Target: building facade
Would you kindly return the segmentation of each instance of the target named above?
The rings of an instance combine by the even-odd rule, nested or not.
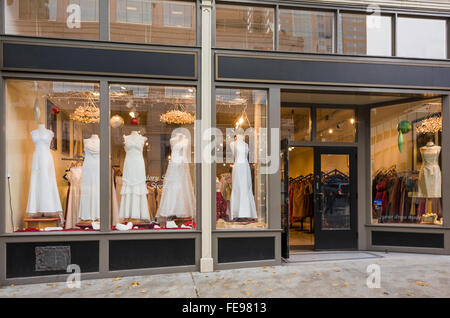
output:
[[[249,1],[70,0],[4,0],[0,9],[0,97],[1,120],[0,145],[0,284],[66,280],[68,273],[79,270],[84,278],[223,269],[278,264],[300,250],[370,250],[450,254],[450,98],[449,29],[450,5],[445,1]]]

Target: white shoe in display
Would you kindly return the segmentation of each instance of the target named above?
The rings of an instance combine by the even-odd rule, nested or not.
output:
[[[166,228],[178,228],[178,227],[174,221],[167,221],[166,224]]]
[[[182,223],[181,228],[188,229],[192,229],[192,227],[191,226],[187,226],[183,224]]]

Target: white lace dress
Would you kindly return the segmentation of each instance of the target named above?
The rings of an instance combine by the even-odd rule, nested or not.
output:
[[[194,190],[189,168],[189,141],[187,137],[182,134],[172,137],[170,141],[171,145],[171,158],[164,179],[161,199],[156,216],[159,217],[165,217],[174,216],[182,218],[195,218],[195,197]]]
[[[125,158],[123,171],[121,193],[120,210],[119,215],[121,219],[129,218],[138,219],[150,219],[148,207],[145,164],[142,153],[145,142],[148,138],[137,134],[135,135],[124,136],[126,156]]]
[[[252,184],[250,168],[247,158],[248,154],[248,145],[243,141],[238,140],[230,144],[234,159],[234,164],[232,170],[232,188],[230,202],[232,219],[237,218],[257,218],[256,206],[252,189]]]
[[[79,218],[82,220],[93,220],[100,219],[100,161],[99,157],[100,153],[100,143],[99,139],[92,138],[84,140],[84,150],[85,156],[82,168],[81,190],[81,194],[79,214]]]
[[[33,214],[36,213],[55,213],[63,211],[61,204],[56,181],[54,163],[50,150],[50,144],[53,138],[54,133],[50,130],[46,129],[36,129],[31,132],[32,139],[34,143],[35,148],[32,160],[32,166],[30,180],[30,185],[27,206],[27,213]]]

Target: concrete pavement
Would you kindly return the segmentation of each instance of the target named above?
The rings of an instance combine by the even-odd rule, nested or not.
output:
[[[370,252],[370,258],[346,257],[339,261],[339,257],[321,257],[320,253],[310,255],[309,260],[304,258],[300,262],[286,263],[280,266],[261,267],[218,271],[210,273],[184,273],[88,280],[82,280],[80,288],[69,289],[65,283],[56,283],[7,286],[0,287],[0,297],[125,297],[177,297],[199,298],[207,297],[224,298],[247,297],[368,297],[450,297],[450,255],[435,255],[392,253],[387,254]],[[370,264],[380,265],[381,274],[381,288],[369,289],[366,283],[368,277],[367,268]]]

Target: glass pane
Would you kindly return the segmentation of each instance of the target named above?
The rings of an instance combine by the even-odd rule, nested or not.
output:
[[[432,224],[441,225],[443,218],[441,192],[441,173],[442,157],[440,156],[442,143],[442,103],[440,98],[426,102],[422,101],[371,109],[371,152],[372,174],[372,223]]]
[[[331,109],[317,108],[317,127],[316,131],[317,141],[326,142],[355,142],[356,134],[356,126],[355,111],[351,109]]]
[[[95,40],[99,39],[98,0],[9,0],[5,2],[5,34],[11,34],[33,36],[61,38],[86,39]]]
[[[99,136],[99,84],[93,83],[38,81],[8,79],[6,83],[6,164],[9,177],[8,182],[9,188],[6,193],[7,231],[45,231],[98,229],[100,216],[100,206],[99,187],[100,183],[99,154],[100,141]]]
[[[391,28],[391,17],[387,16],[380,16],[360,14],[350,14],[346,13],[342,15],[342,29],[343,51],[344,54],[376,55],[383,56],[390,56],[392,53]]]
[[[350,229],[350,195],[349,172],[349,155],[345,154],[341,155],[331,154],[321,154],[321,168],[322,182],[320,195],[322,195],[322,217],[321,224],[322,230],[346,230]]]
[[[218,138],[216,153],[216,228],[267,228],[267,175],[262,173],[261,163],[259,159],[259,149],[268,147],[264,131],[266,127],[267,92],[263,90],[231,89],[216,89],[216,126],[222,134]]]
[[[216,46],[225,48],[246,49],[273,50],[274,46],[274,9],[272,8],[217,4],[216,7]]]
[[[279,24],[279,50],[284,51],[304,52],[327,53],[333,53],[334,49],[334,12],[308,11],[284,9],[280,9]]]
[[[431,58],[446,59],[446,20],[424,19],[399,17],[397,24],[397,55],[403,57]]]
[[[290,141],[311,141],[311,117],[309,108],[289,107],[281,107],[281,139],[289,138]]]
[[[196,10],[195,2],[181,1],[139,0],[110,0],[110,36],[112,41],[161,44],[194,46],[196,43]]]
[[[165,229],[195,229],[196,212],[194,146],[194,123],[196,111],[196,92],[194,87],[152,86],[141,86],[116,84],[110,86],[111,124],[111,160],[113,174],[112,207],[112,224],[114,230]]]

